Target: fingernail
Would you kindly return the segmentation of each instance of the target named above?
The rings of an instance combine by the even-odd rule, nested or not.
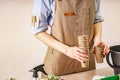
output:
[[[85,62],[89,59],[84,59],[84,63]]]
[[[90,56],[86,55],[87,58]]]

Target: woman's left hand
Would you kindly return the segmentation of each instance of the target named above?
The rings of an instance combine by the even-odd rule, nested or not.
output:
[[[101,41],[97,42],[94,42],[94,46],[104,46],[103,53],[104,56],[108,54],[109,50],[110,51],[108,46],[105,42]]]

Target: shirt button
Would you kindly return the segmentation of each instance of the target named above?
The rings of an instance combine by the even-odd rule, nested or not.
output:
[[[78,23],[79,23],[79,22],[78,18],[75,22]]]

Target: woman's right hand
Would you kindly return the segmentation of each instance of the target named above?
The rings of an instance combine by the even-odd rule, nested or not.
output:
[[[85,51],[78,47],[68,47],[65,51],[65,55],[66,55],[71,58],[75,59],[81,62],[83,62],[87,61],[88,57],[88,56]]]
[[[47,33],[46,32],[42,32],[37,34],[36,33],[35,37],[38,38],[38,39],[52,48],[54,48],[54,49],[59,51],[63,53],[69,57],[77,60],[81,62],[85,62],[86,61],[88,57],[85,51],[78,47],[70,47],[64,44],[57,40]]]

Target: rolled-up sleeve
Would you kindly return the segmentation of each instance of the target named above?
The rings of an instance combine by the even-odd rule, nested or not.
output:
[[[100,6],[100,0],[95,0],[95,4],[96,14],[94,21],[94,23],[101,22],[105,21],[104,20],[102,16],[101,17]]]
[[[52,11],[51,10],[51,5],[50,0],[34,0],[33,9],[32,17],[33,16],[35,16],[35,20],[36,18],[35,23],[36,24],[38,25],[32,25],[32,33],[34,34],[38,34],[36,33],[42,32],[47,30],[49,25],[49,20],[48,20],[51,15]],[[39,17],[39,21],[38,19]]]

